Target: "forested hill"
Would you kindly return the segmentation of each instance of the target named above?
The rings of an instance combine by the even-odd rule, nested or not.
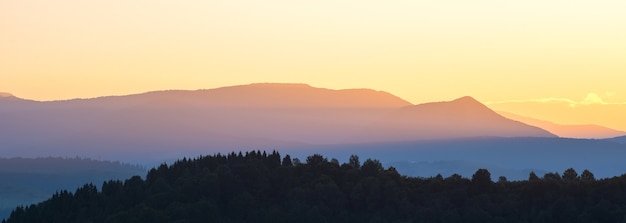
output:
[[[74,189],[89,182],[100,183],[107,180],[114,179],[125,179],[138,174],[146,174],[146,168],[140,166],[114,162],[81,158],[71,158],[47,157],[45,158],[0,158],[0,219],[7,217],[16,206],[37,203],[45,200],[49,198],[51,194],[63,189]]]
[[[626,175],[605,179],[596,180],[591,172],[583,170],[580,175],[573,169],[566,170],[563,174],[551,173],[538,177],[531,172],[528,181],[510,182],[503,178],[498,178],[495,183],[487,170],[479,168],[470,180],[455,174],[449,177],[415,178],[401,176],[391,167],[385,170],[377,160],[367,160],[361,164],[355,155],[347,163],[341,164],[335,159],[330,160],[320,155],[313,155],[301,162],[288,156],[282,157],[277,153],[250,152],[245,154],[215,155],[177,161],[172,166],[162,165],[149,171],[145,179],[137,176],[123,181],[108,181],[103,184],[99,192],[94,185],[88,184],[72,192],[62,191],[55,194],[48,200],[39,204],[17,208],[5,222],[187,222],[410,222],[626,222]]]

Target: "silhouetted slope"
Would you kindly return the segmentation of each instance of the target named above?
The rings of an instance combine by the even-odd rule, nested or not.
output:
[[[619,136],[626,135],[626,132],[621,131],[601,126],[595,125],[568,125],[556,124],[551,122],[535,119],[514,114],[506,112],[497,112],[500,114],[510,119],[515,120],[534,126],[544,129],[560,137],[575,138],[610,138]]]
[[[626,172],[626,164],[623,160],[626,155],[626,145],[606,140],[578,139],[552,137],[552,138],[543,137],[529,138],[517,137],[513,138],[482,138],[410,141],[403,142],[370,143],[362,144],[315,146],[304,147],[289,151],[290,154],[300,157],[313,153],[318,153],[345,160],[353,153],[363,157],[374,157],[384,163],[413,162],[456,162],[460,161],[483,165],[483,168],[488,167],[494,174],[503,175],[513,180],[520,180],[518,173],[528,169],[549,172],[559,171],[571,167],[578,169],[588,169],[592,171],[599,177],[608,177],[617,176]],[[448,173],[452,172],[463,174],[468,172],[454,166],[448,166],[437,171],[429,171],[423,168],[421,173],[428,173],[420,176],[433,176],[439,173]],[[409,175],[416,171],[398,167],[399,172]],[[510,171],[501,171],[499,170],[517,170],[517,174],[509,175]]]
[[[0,92],[0,100],[2,99],[11,98],[9,97],[14,97],[12,94],[3,92]]]
[[[479,137],[521,137],[525,136],[534,137],[554,137],[556,136],[542,129],[519,122],[508,119],[498,114],[474,99],[470,97],[463,97],[452,101],[428,103],[405,107],[393,113],[378,121],[370,127],[368,135],[370,139],[387,140],[412,140],[435,139],[445,139]]]
[[[622,137],[617,137],[609,139],[606,140],[616,142],[623,144],[626,144],[626,136],[620,136]]]
[[[139,174],[143,174],[147,171],[142,167],[124,164],[117,162],[100,161],[88,159],[74,158],[56,158],[51,157],[34,159],[22,158],[0,158],[0,192],[0,218],[8,217],[8,214],[18,205],[28,205],[42,201],[49,197],[52,193],[62,190],[72,189],[81,186],[88,182],[99,184],[102,182],[113,179],[124,179]]]
[[[55,155],[99,156],[114,159],[120,158],[119,153],[124,152],[124,157],[138,156],[150,150],[152,155],[172,157],[168,152],[172,148],[179,148],[176,154],[198,154],[199,150],[218,148],[224,149],[288,147],[305,143],[346,143],[355,141],[354,132],[381,115],[410,103],[388,93],[364,89],[338,90],[316,88],[301,84],[253,84],[196,91],[163,91],[132,95],[48,102],[0,103],[0,126],[0,141],[7,145],[8,150],[0,151],[0,155],[12,156]]]
[[[136,176],[124,181],[108,181],[103,184],[100,191],[92,184],[87,184],[74,192],[62,191],[55,194],[48,200],[37,205],[17,208],[5,223],[28,222],[70,223],[77,222],[302,222],[480,222],[619,222],[626,220],[626,193],[621,185],[626,184],[626,176],[597,180],[590,171],[585,170],[580,173],[570,168],[561,173],[548,173],[540,177],[533,173],[529,174],[527,181],[510,182],[504,178],[493,176],[487,169],[478,169],[470,179],[455,174],[448,177],[415,178],[403,177],[392,167],[384,169],[378,161],[369,159],[361,164],[358,157],[352,157],[348,163],[342,164],[319,155],[309,156],[304,163],[281,156],[277,153],[251,152],[244,155],[235,153],[180,160],[171,166],[163,165],[149,171],[145,179]]]
[[[19,98],[18,98],[11,94],[10,93],[0,92],[0,103],[6,103],[13,102],[13,103],[17,101],[24,100]]]
[[[14,102],[18,101],[25,102],[35,102],[32,100],[24,99],[16,96],[10,93],[2,92],[0,92],[0,102],[6,103],[7,102]]]
[[[291,108],[396,108],[412,104],[398,97],[385,92],[366,89],[333,90],[321,88],[315,88],[305,84],[280,84],[266,83],[264,84],[253,84],[240,86],[226,87],[201,91],[197,93],[204,95],[203,100],[211,106],[239,107],[268,108],[286,107]]]
[[[526,102],[498,103],[490,103],[489,107],[498,111],[505,111],[510,112],[557,123],[571,123],[594,124],[614,129],[626,131],[626,119],[623,118],[626,113],[626,104],[620,103],[591,103],[578,106],[572,107],[572,103],[560,101],[545,102],[531,101]]]
[[[38,105],[42,104],[31,100],[29,100],[23,99],[15,96],[9,93],[4,93],[0,92],[0,115],[2,115],[4,111],[5,112],[18,112],[22,111],[43,108],[39,106]]]
[[[408,102],[385,92],[366,89],[333,90],[313,87],[303,84],[253,84],[193,91],[162,91],[131,95],[47,102],[19,100],[13,103],[0,100],[0,141],[7,149],[0,151],[0,156],[84,156],[127,161],[139,159],[149,153],[155,161],[176,155],[195,155],[201,151],[230,150],[245,148],[294,148],[309,144],[348,144],[380,141],[435,139],[480,136],[507,136],[514,137],[537,136],[551,136],[539,130],[504,119],[469,97],[450,102],[428,104],[413,106]],[[372,135],[362,134],[371,125]]]
[[[120,108],[149,105],[157,107],[171,107],[190,106],[204,108],[267,108],[397,108],[412,104],[400,98],[386,92],[367,89],[356,89],[334,90],[314,87],[304,84],[260,83],[194,91],[178,90],[157,91],[125,96],[110,96],[91,99],[78,99],[56,102],[63,104],[77,106],[91,106]]]

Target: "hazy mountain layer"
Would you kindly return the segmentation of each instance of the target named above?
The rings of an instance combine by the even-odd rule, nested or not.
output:
[[[509,137],[554,137],[554,135],[542,129],[519,122],[508,119],[498,114],[474,99],[470,97],[464,97],[453,101],[428,103],[405,107],[388,114],[381,119],[376,121],[369,127],[368,138],[374,141],[398,141],[444,139],[465,138],[486,136]]]
[[[497,112],[500,114],[510,119],[515,120],[534,126],[544,129],[560,137],[573,138],[609,138],[626,135],[626,132],[621,131],[601,126],[595,125],[564,125],[536,119],[522,116],[506,112]]]
[[[503,111],[534,118],[541,120],[547,120],[556,123],[570,123],[593,124],[598,125],[617,130],[626,131],[626,119],[623,118],[626,113],[626,104],[622,103],[592,103],[574,104],[567,102],[557,102],[559,101],[550,102],[526,101],[528,102],[494,103],[490,103],[489,107],[497,111]]]
[[[384,164],[413,163],[412,165],[401,165],[397,168],[400,173],[410,175],[417,173],[423,176],[433,176],[439,173],[443,174],[452,173],[466,174],[477,167],[493,169],[492,174],[497,176],[502,175],[514,180],[523,179],[524,175],[531,170],[539,172],[555,172],[570,168],[578,170],[589,169],[598,177],[611,177],[620,175],[626,172],[626,162],[622,162],[626,154],[626,145],[608,140],[556,138],[476,138],[472,139],[441,140],[406,142],[378,143],[316,146],[304,147],[297,150],[284,150],[296,157],[304,157],[308,154],[317,153],[327,156],[337,157],[340,161],[348,159],[350,155],[354,154],[364,157],[375,157]],[[417,163],[423,163],[425,168],[416,173],[413,167]],[[437,167],[437,163],[445,164]]]
[[[621,137],[610,138],[612,139],[607,139],[607,140],[620,143],[625,144],[626,144],[626,136],[619,136]]]
[[[195,91],[163,91],[132,95],[48,102],[38,102],[23,100],[0,101],[0,142],[3,146],[0,156],[75,156],[96,157],[133,162],[136,157],[144,157],[148,153],[153,160],[199,154],[217,149],[239,150],[250,148],[270,149],[275,148],[295,148],[306,145],[333,144],[346,144],[411,140],[450,139],[472,137],[527,137],[531,136],[554,137],[547,131],[504,118],[473,99],[468,97],[449,102],[443,102],[414,105],[389,93],[365,89],[333,90],[317,88],[302,84],[253,84]]]

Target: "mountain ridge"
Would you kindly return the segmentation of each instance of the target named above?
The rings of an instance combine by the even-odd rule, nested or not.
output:
[[[542,137],[556,137],[556,135],[537,127],[531,126],[520,122],[505,118],[470,96],[465,96],[451,101],[433,102],[404,107],[394,112],[375,122],[371,127],[379,130],[372,130],[368,133],[368,137],[373,138],[382,135],[386,137],[401,141],[416,139],[433,139],[456,138],[466,138],[492,136],[499,137],[517,137],[521,136]]]
[[[316,93],[325,99],[330,99],[327,97],[333,93],[338,94],[343,101],[334,103],[336,105],[359,105],[374,104],[374,107],[400,107],[413,104],[399,97],[387,92],[365,88],[339,89],[334,89],[314,87],[308,84],[298,83],[251,83],[253,84],[227,86],[209,89],[183,90],[174,89],[149,91],[135,94],[117,95],[101,96],[90,98],[75,98],[63,100],[43,101],[37,101],[44,103],[72,103],[90,101],[109,101],[117,99],[140,98],[160,97],[162,99],[170,99],[177,96],[209,98],[215,100],[219,99],[222,96],[227,95],[231,97],[230,99],[237,102],[231,103],[220,102],[229,105],[245,105],[244,102],[262,104],[258,102],[268,103],[270,101],[256,101],[251,99],[262,99],[269,96],[286,99],[290,102],[295,102],[298,98],[290,98],[288,93],[304,92],[306,96],[312,96]],[[355,95],[364,95],[371,96],[369,101],[360,101],[356,103],[344,100],[349,96]],[[186,101],[178,97],[177,100]],[[371,101],[373,97],[378,100]]]
[[[510,119],[515,120],[544,129],[560,137],[573,138],[603,139],[616,137],[626,135],[626,132],[598,125],[568,125],[560,124],[552,122],[519,115],[507,112],[498,111],[498,113]]]
[[[166,159],[174,153],[168,150],[175,146],[178,154],[196,154],[200,151],[214,151],[219,149],[264,148],[294,148],[302,145],[346,144],[376,142],[483,137],[554,137],[545,131],[502,117],[472,97],[462,97],[448,102],[437,102],[414,105],[390,93],[368,89],[356,89],[334,90],[314,87],[304,84],[280,84],[262,83],[192,91],[180,90],[158,91],[126,96],[114,96],[91,99],[78,99],[66,101],[10,103],[0,107],[0,123],[11,128],[0,128],[0,139],[9,149],[0,152],[0,156],[38,155],[67,156],[92,156],[118,160],[121,154],[126,154],[122,161],[128,161],[147,152],[160,159]]]
[[[623,144],[626,144],[626,135],[624,135],[622,136],[616,137],[608,139],[605,140],[616,142]]]

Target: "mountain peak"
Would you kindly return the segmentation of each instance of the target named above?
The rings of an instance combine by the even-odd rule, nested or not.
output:
[[[505,118],[478,101],[471,97],[466,96],[450,101],[434,102],[405,107],[379,121],[372,125],[375,129],[370,137],[376,140],[381,140],[376,138],[392,139],[397,141],[408,140],[439,139],[483,137],[554,137],[556,136],[542,129]]]
[[[14,97],[15,96],[9,93],[1,92],[0,92],[0,98]]]
[[[453,102],[465,104],[481,104],[482,106],[482,103],[470,96],[466,96],[459,98],[452,101],[450,102]]]
[[[419,113],[432,115],[437,117],[441,117],[446,120],[451,119],[472,119],[476,120],[483,119],[500,119],[502,117],[482,103],[469,96],[466,96],[450,101],[433,102],[421,104],[404,108],[403,111],[409,113]]]
[[[496,112],[495,112],[485,105],[477,100],[470,96],[465,96],[451,101],[445,102],[443,103],[447,104],[452,107],[463,110],[463,112],[476,112],[483,113],[491,115],[492,114],[496,114]]]

